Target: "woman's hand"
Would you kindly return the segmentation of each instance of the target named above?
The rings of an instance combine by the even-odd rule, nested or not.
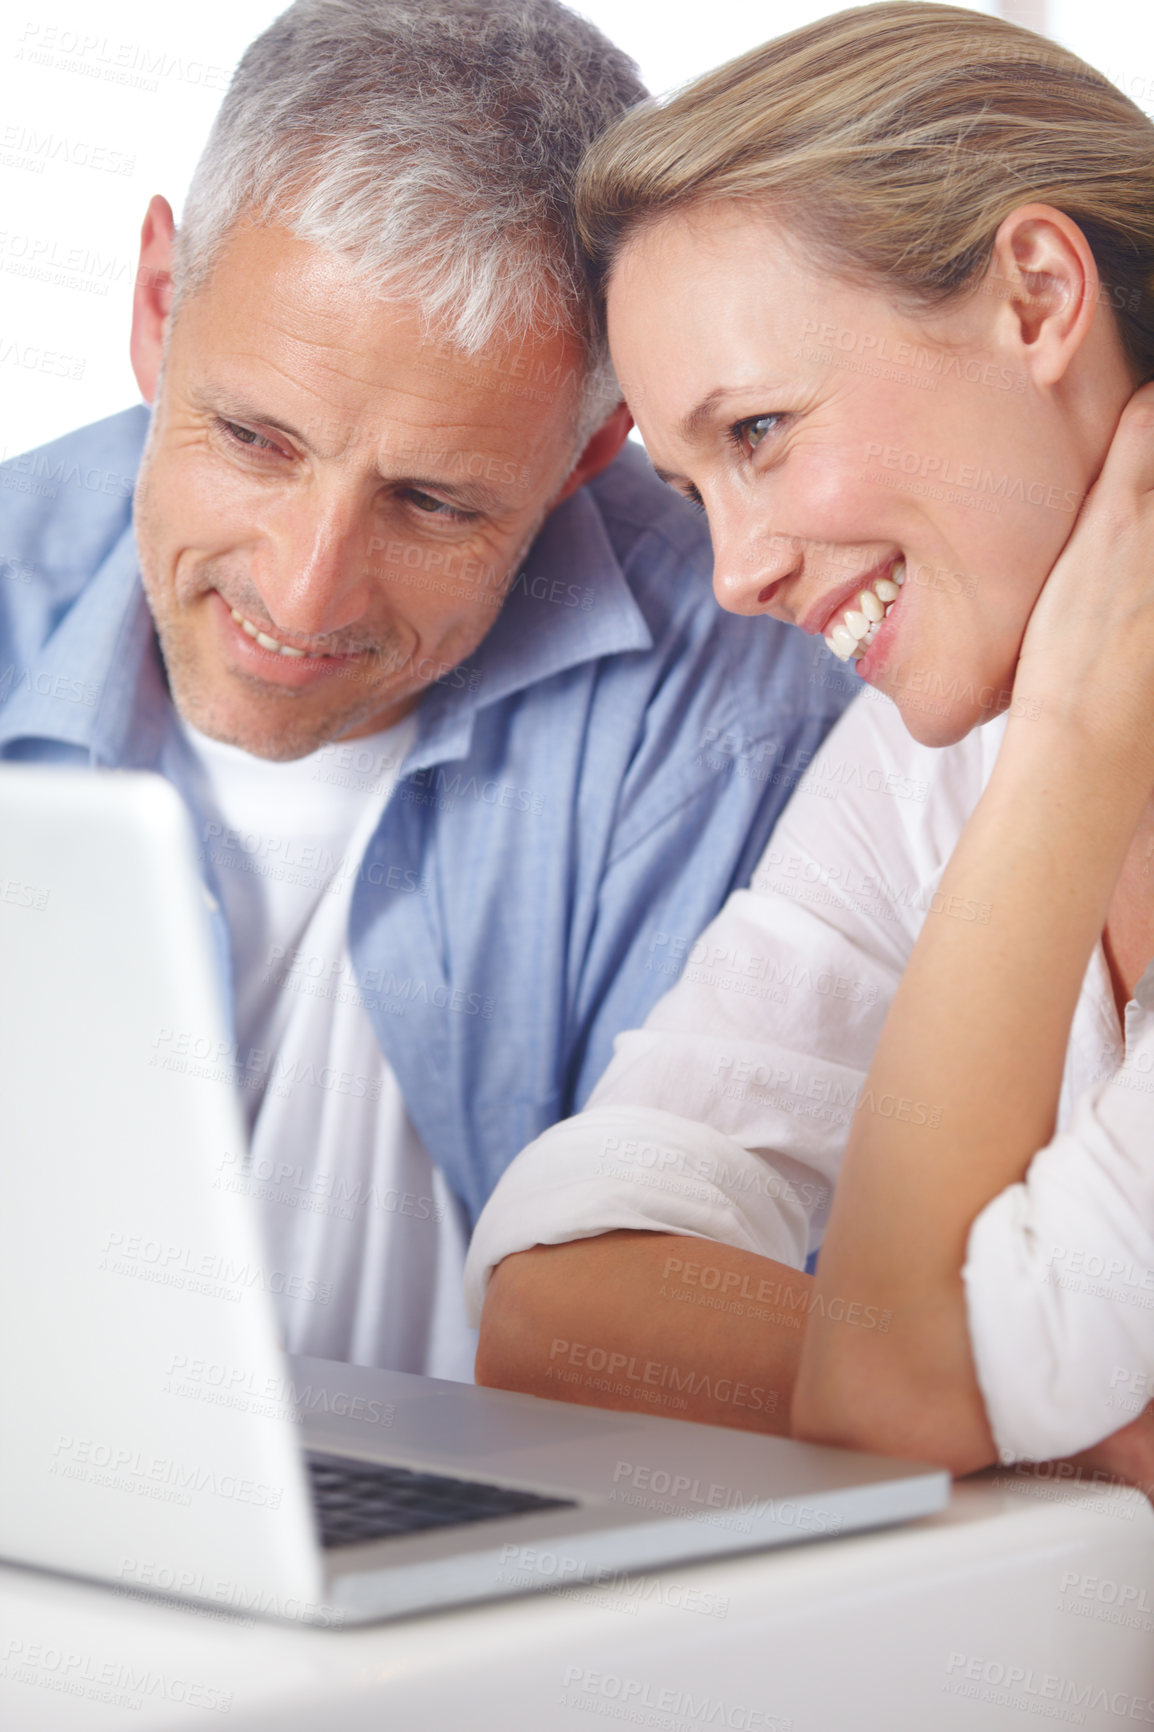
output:
[[[1134,761],[1135,772],[1149,786],[1154,780],[1154,512],[1154,383],[1139,388],[1124,410],[1098,480],[1088,494],[1072,534],[1041,591],[1027,626],[1015,679],[1011,730],[1037,718],[1074,722],[1113,759],[1118,753]]]
[[[993,773],[939,884],[938,908],[982,905],[990,910],[988,924],[968,924],[930,909],[888,1015],[854,1119],[817,1276],[818,1297],[842,1294],[893,1313],[888,1334],[847,1331],[815,1313],[807,1329],[794,1405],[794,1425],[803,1436],[931,1458],[964,1473],[993,1458],[993,1442],[973,1363],[961,1273],[970,1226],[988,1202],[1024,1175],[1035,1153],[1051,1141],[1071,1024],[1090,955],[1103,930],[1118,878],[1154,783],[1154,386],[1146,386],[1126,406],[1103,470],[1030,618],[1014,688],[1015,701]],[[924,1105],[904,1125],[871,1109],[886,1096]],[[1113,1452],[1147,1447],[1145,1434],[1114,1442]]]

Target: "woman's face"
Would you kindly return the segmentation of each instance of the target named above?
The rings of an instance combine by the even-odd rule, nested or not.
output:
[[[925,743],[946,745],[1006,707],[1028,616],[1102,458],[1112,425],[1073,387],[1038,386],[1030,367],[1029,345],[996,276],[959,307],[929,315],[900,312],[884,292],[847,286],[810,264],[782,229],[731,205],[672,215],[632,236],[614,270],[609,289],[609,337],[621,385],[655,465],[676,488],[705,506],[714,542],[716,595],[731,612],[772,615],[853,651],[859,676],[895,700],[912,735]]]

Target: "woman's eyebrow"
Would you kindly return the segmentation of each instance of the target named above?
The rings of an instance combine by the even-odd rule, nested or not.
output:
[[[768,402],[783,395],[784,391],[780,383],[753,378],[740,384],[715,388],[681,418],[676,427],[677,437],[690,444],[698,439],[704,429],[727,399],[742,396],[748,397],[750,391],[755,391]]]
[[[698,437],[703,427],[729,392],[726,388],[718,387],[713,390],[682,418],[677,427],[678,436],[690,443]]]

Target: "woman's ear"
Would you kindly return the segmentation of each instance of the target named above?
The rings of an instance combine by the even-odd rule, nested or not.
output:
[[[1053,385],[1062,379],[1094,323],[1099,297],[1099,277],[1095,258],[1079,226],[1062,212],[1043,203],[1020,206],[1003,220],[996,234],[986,280],[987,290],[1001,301],[997,318],[1002,338],[1018,349],[1020,363],[1037,386]]]
[[[172,209],[166,200],[158,195],[151,200],[142,226],[139,264],[134,291],[130,352],[132,367],[143,397],[150,405],[155,400],[173,296],[172,270],[175,223]]]

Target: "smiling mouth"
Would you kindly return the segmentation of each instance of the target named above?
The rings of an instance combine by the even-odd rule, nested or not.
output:
[[[894,563],[889,576],[876,579],[872,584],[862,589],[854,601],[842,610],[832,627],[824,635],[825,644],[842,661],[861,659],[874,640],[882,624],[896,603],[906,574],[905,559],[899,559]]]
[[[323,652],[305,651],[282,642],[255,625],[235,608],[230,606],[229,610],[232,618],[250,638],[265,650],[292,659],[334,659],[325,656]]]

